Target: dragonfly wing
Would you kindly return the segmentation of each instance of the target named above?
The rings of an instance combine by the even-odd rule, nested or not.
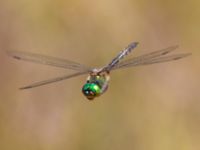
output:
[[[113,69],[121,68],[122,66],[126,66],[130,64],[134,64],[145,61],[150,60],[154,58],[160,57],[170,53],[171,52],[175,50],[178,46],[173,46],[160,50],[156,51],[146,54],[136,57],[126,60],[123,61],[116,65]]]
[[[187,56],[191,55],[191,53],[186,53],[184,54],[176,54],[168,56],[161,57],[146,61],[145,63],[145,61],[137,64],[138,65],[147,65],[157,63],[159,63],[171,61],[181,59]]]
[[[148,59],[144,59],[141,61],[142,60],[138,61],[134,61],[134,63],[129,63],[129,64],[127,63],[123,65],[122,65],[115,69],[125,68],[137,66],[144,65],[148,65],[157,63],[161,63],[175,60],[181,59],[190,55],[192,54],[190,53],[186,53],[184,54],[176,54],[168,56],[156,57],[157,58]]]
[[[121,59],[122,59],[132,51],[138,44],[137,42],[134,42],[130,44],[116,56],[109,64],[102,69],[102,71],[108,71],[112,70],[112,68],[116,66],[119,62]]]
[[[16,59],[21,60],[28,61],[41,64],[53,66],[63,68],[79,71],[87,71],[91,70],[91,68],[76,62],[64,59],[54,57],[50,56],[48,56],[32,53],[17,51],[7,51],[8,55]]]
[[[52,83],[64,80],[78,76],[83,75],[88,73],[90,72],[79,72],[72,74],[63,76],[50,79],[34,83],[27,86],[22,87],[19,89],[28,89],[36,87],[41,86]]]
[[[172,46],[167,48],[155,51],[150,53],[144,54],[140,56],[131,58],[123,61],[116,65],[113,69],[114,70],[120,68],[121,68],[130,64],[139,64],[137,63],[142,62],[153,59],[154,58],[160,57],[166,55],[175,50],[178,46],[176,45],[177,46]]]

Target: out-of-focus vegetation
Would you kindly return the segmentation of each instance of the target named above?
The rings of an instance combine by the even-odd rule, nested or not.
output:
[[[190,0],[176,1],[170,0],[166,1],[162,0],[147,1],[141,0],[100,0],[94,1],[90,0],[76,1],[70,0],[66,1],[62,0],[53,1],[49,0],[0,0],[0,84],[0,150],[7,150],[95,150],[109,149],[118,150],[124,149],[129,150],[200,150],[200,77],[200,48],[199,44],[200,36],[200,1]],[[85,81],[86,76],[80,77],[54,84],[29,90],[19,91],[18,87],[37,81],[72,72],[70,71],[26,62],[22,62],[11,59],[5,54],[5,50],[20,50],[30,52],[35,52],[74,60],[92,66],[99,66],[104,65],[108,62],[123,48],[132,41],[138,41],[141,45],[130,55],[134,56],[173,45],[180,44],[179,52],[193,52],[192,56],[175,62],[115,71],[111,75],[110,87],[106,94],[90,102],[81,94],[81,88]]]

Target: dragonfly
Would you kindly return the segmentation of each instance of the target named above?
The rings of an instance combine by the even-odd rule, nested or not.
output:
[[[31,84],[27,86],[19,88],[23,90],[25,89],[29,89],[65,80],[79,76],[88,74],[86,81],[82,88],[82,92],[88,100],[92,100],[97,97],[105,93],[108,88],[110,77],[110,72],[115,70],[119,70],[125,68],[129,68],[137,66],[141,66],[172,61],[181,59],[192,54],[190,53],[186,53],[170,54],[179,47],[177,46],[171,46],[164,49],[159,50],[155,51],[135,57],[130,58],[124,60],[124,58],[134,50],[138,44],[138,42],[132,42],[125,48],[115,57],[106,65],[100,68],[93,68],[71,60],[65,59],[49,56],[33,53],[18,51],[8,51],[8,55],[14,58],[14,59],[28,61],[41,64],[48,65],[61,68],[74,70],[76,73],[61,76],[45,80]]]

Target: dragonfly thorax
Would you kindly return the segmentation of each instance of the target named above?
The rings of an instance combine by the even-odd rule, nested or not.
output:
[[[105,73],[96,73],[94,72],[92,73],[88,76],[86,84],[85,83],[82,89],[83,94],[90,100],[92,100],[96,97],[100,96],[102,94],[106,91],[108,87],[109,75]]]

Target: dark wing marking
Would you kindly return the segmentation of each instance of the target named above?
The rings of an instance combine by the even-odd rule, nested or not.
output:
[[[102,71],[108,71],[112,70],[112,68],[118,64],[121,59],[122,59],[132,51],[138,44],[137,42],[134,42],[130,44],[129,43],[128,47],[127,47],[118,54],[109,64],[102,69]]]
[[[53,66],[63,68],[79,71],[87,71],[91,70],[91,68],[86,66],[79,63],[64,59],[54,57],[50,56],[47,56],[39,54],[25,52],[17,51],[7,51],[8,55],[16,59],[21,60],[28,61],[41,64]]]
[[[64,80],[78,76],[83,75],[89,73],[86,71],[84,72],[79,72],[72,74],[63,76],[50,79],[34,83],[27,86],[22,87],[19,89],[28,89],[36,87],[41,86],[52,83]]]

